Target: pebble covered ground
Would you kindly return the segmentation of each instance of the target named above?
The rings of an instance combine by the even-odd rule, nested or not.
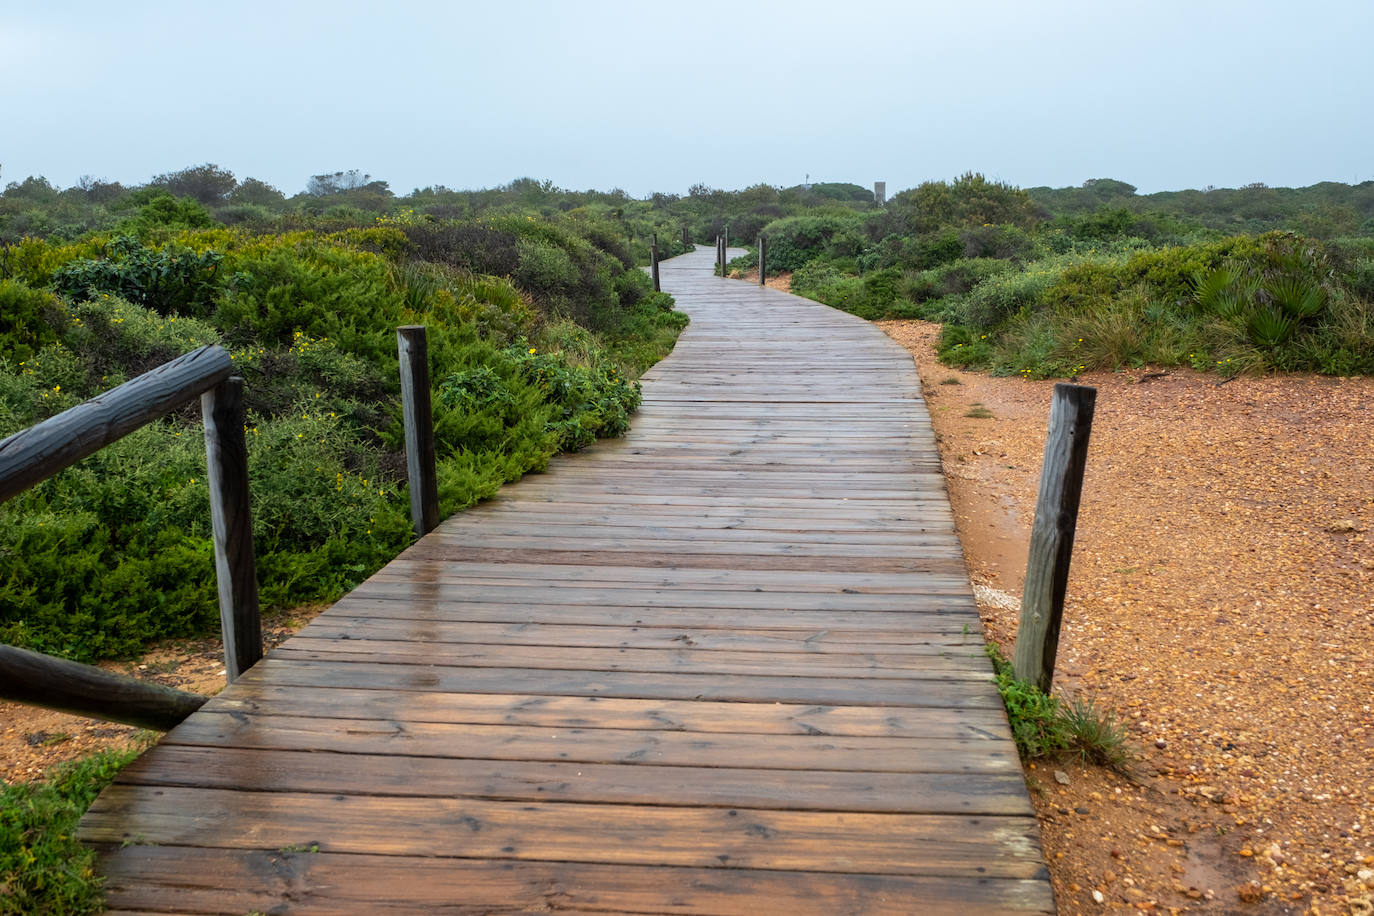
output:
[[[1374,380],[1299,376],[1219,378],[1190,371],[1144,369],[1086,374],[1077,381],[1099,390],[1060,646],[1056,685],[1118,712],[1137,751],[1133,779],[1065,761],[1027,768],[1063,913],[1114,910],[1217,913],[1374,914],[1374,492]],[[935,325],[904,321],[878,323],[915,356],[931,409],[961,534],[989,636],[1011,654],[1053,381],[988,377],[942,367],[934,358]]]

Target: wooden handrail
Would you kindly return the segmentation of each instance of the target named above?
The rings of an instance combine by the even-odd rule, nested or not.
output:
[[[166,731],[178,724],[207,701],[207,697],[114,673],[96,667],[0,644],[0,698],[84,716],[91,716],[140,727]]]
[[[242,379],[232,375],[232,358],[221,346],[203,346],[0,442],[0,504],[187,402],[200,397],[204,419],[214,548],[227,677],[230,683],[263,656],[249,501]],[[0,644],[0,698],[152,728],[169,729],[204,703],[207,698],[151,684],[61,659]]]
[[[205,346],[181,356],[130,381],[0,441],[0,504],[6,501],[224,381],[232,374],[232,361],[228,352],[219,346]]]

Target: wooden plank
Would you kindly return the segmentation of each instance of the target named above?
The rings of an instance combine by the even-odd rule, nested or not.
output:
[[[510,914],[548,911],[682,914],[700,916],[758,912],[761,900],[768,910],[804,916],[864,913],[873,916],[911,916],[914,904],[924,916],[966,916],[970,913],[1053,913],[1047,880],[844,874],[709,868],[676,868],[526,861],[366,855],[270,850],[209,850],[193,847],[130,845],[102,849],[107,881],[104,889],[110,914],[160,911],[172,899],[181,913],[234,915],[288,911],[303,916],[385,912],[403,898],[419,912]]]
[[[345,665],[303,660],[285,661],[270,655],[243,677],[251,681],[278,685],[482,693],[528,693],[542,695],[596,696],[634,698],[797,703],[828,705],[919,706],[996,709],[1002,704],[987,677],[985,689],[975,689],[983,680],[939,678],[877,679],[863,678],[737,675],[726,678],[712,674],[617,672],[508,668],[462,668],[362,662]]]
[[[399,754],[404,756],[640,764],[668,767],[712,767],[728,761],[731,766],[762,769],[922,773],[1014,773],[1020,768],[1012,742],[976,739],[865,737],[796,734],[772,735],[765,742],[748,733],[688,733],[672,730],[537,727],[302,717],[278,714],[254,715],[208,710],[174,729],[163,741],[168,745],[315,750],[357,754]]]
[[[854,772],[811,770],[788,772],[783,779],[776,769],[755,769],[739,766],[698,767],[416,756],[183,745],[170,745],[156,757],[139,762],[122,772],[117,781],[128,785],[234,789],[250,784],[260,791],[355,795],[490,799],[517,802],[563,802],[759,808],[775,810],[830,810],[925,814],[1033,816],[1019,773]]]
[[[999,709],[806,705],[775,702],[720,702],[702,699],[679,701],[554,695],[415,692],[344,687],[312,687],[266,684],[241,686],[210,699],[209,710],[256,715],[289,708],[294,714],[318,718],[359,718],[467,724],[520,725],[547,728],[599,727],[625,729],[671,730],[685,732],[883,737],[959,738],[1009,742],[1004,713]]]
[[[367,638],[325,639],[303,635],[274,651],[274,658],[284,661],[298,660],[344,662],[423,664],[438,667],[511,667],[612,672],[689,672],[701,674],[753,674],[775,676],[823,676],[904,679],[923,676],[984,681],[992,675],[982,648],[943,649],[930,653],[757,652],[724,649],[536,646],[517,644],[431,643]]]
[[[728,650],[761,653],[854,653],[931,655],[954,652],[983,656],[983,640],[974,634],[962,634],[956,627],[871,631],[832,629],[748,629],[732,627],[724,630],[651,625],[637,626],[583,626],[549,623],[438,622],[426,620],[347,616],[335,613],[309,624],[298,636],[333,641],[366,640],[400,640],[431,645],[470,644],[497,646],[587,647],[709,651]]]
[[[1043,874],[1034,818],[849,812],[801,812],[736,808],[678,808],[644,805],[530,803],[514,805],[480,799],[386,797],[114,785],[101,794],[82,822],[87,842],[200,845],[206,823],[215,823],[218,844],[230,849],[263,850],[318,846],[322,852],[650,865],[776,869],[800,872],[865,873],[1027,879]],[[134,829],[129,814],[138,811],[138,826]]]

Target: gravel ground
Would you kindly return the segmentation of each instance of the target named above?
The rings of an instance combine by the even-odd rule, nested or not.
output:
[[[1078,380],[1099,390],[1055,684],[1118,711],[1135,741],[1138,771],[1132,780],[1078,765],[1044,764],[1028,769],[1061,907],[1067,913],[1121,909],[1219,913],[1374,913],[1374,713],[1374,380],[1308,376],[1244,377],[1225,382],[1187,370],[1090,373]],[[939,326],[903,321],[878,323],[917,360],[934,421],[961,535],[989,636],[1010,654],[1053,382],[989,377],[939,366],[932,349]]]

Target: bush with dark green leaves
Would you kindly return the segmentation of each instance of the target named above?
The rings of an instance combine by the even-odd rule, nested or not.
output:
[[[7,916],[32,916],[36,914],[95,914],[102,910],[101,879],[95,874],[94,852],[76,840],[77,823],[99,793],[136,754],[136,750],[122,751],[103,751],[85,759],[58,765],[41,781],[0,784],[0,914]]]
[[[26,242],[0,253],[10,277],[0,283],[0,301],[13,304],[0,330],[13,356],[0,356],[0,437],[12,433],[200,345],[226,346],[246,383],[247,431],[260,591],[267,607],[333,599],[394,556],[412,539],[405,496],[395,327],[425,323],[435,377],[470,379],[466,398],[435,401],[441,510],[447,514],[493,494],[501,484],[542,467],[556,454],[623,431],[639,397],[632,379],[669,350],[685,320],[642,274],[565,227],[547,228],[514,216],[480,230],[511,235],[518,283],[465,271],[471,253],[450,252],[436,262],[416,259],[417,243],[394,224],[265,235],[222,229],[178,233],[144,244],[126,236],[67,245]],[[135,432],[0,507],[0,640],[82,660],[131,654],[153,639],[213,632],[217,615],[203,436],[193,405]],[[564,311],[596,316],[595,329],[557,318],[555,296],[595,296],[595,300]],[[415,234],[430,248],[468,236]],[[492,387],[493,373],[510,395]]]

